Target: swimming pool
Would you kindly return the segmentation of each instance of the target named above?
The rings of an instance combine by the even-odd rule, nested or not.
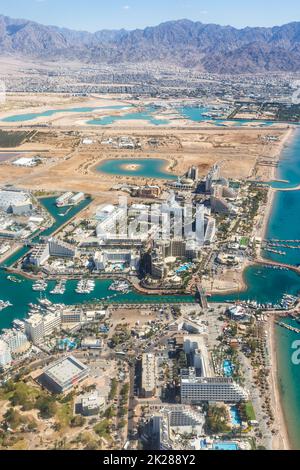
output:
[[[192,266],[192,265],[193,264],[189,263],[187,264],[186,264],[178,268],[176,271],[177,274],[188,271]]]
[[[238,446],[236,443],[228,442],[223,442],[219,441],[221,442],[215,442],[213,445],[213,450],[230,451],[236,451],[238,450]]]
[[[61,350],[72,350],[77,348],[77,343],[73,341],[72,342],[69,338],[65,338],[58,341],[58,348]]]
[[[234,370],[234,366],[231,361],[227,360],[224,360],[223,365],[223,369],[225,377],[232,377]]]
[[[230,406],[230,412],[231,422],[233,426],[238,427],[241,425],[241,420],[239,412],[237,407],[236,406],[232,406],[231,408]]]

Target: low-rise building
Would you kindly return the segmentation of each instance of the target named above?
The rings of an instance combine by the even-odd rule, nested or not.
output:
[[[69,204],[70,200],[73,196],[73,193],[71,192],[67,192],[65,193],[56,199],[56,204],[58,207],[62,207]]]
[[[53,393],[64,393],[73,389],[77,385],[87,378],[89,374],[89,368],[83,363],[72,356],[61,358],[61,359],[52,364],[44,370],[41,380],[43,384]]]
[[[81,343],[81,348],[85,350],[90,350],[88,349],[95,350],[101,350],[103,347],[103,340],[100,338],[90,337],[86,337],[88,338],[84,338]]]
[[[104,411],[106,406],[106,401],[105,397],[101,396],[97,391],[93,392],[93,393],[85,395],[81,398],[80,404],[81,414],[85,416],[91,416],[98,415],[99,413]]]

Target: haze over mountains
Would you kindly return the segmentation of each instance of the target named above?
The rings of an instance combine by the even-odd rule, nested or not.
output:
[[[105,30],[94,33],[76,31],[52,26],[46,26],[27,20],[13,19],[0,15],[0,56],[12,55],[49,60],[76,60],[86,63],[107,63],[111,64],[131,62],[163,62],[214,73],[223,73],[295,72],[300,70],[300,21],[270,28],[245,28],[240,30],[230,26],[222,26],[184,20],[166,22],[154,27],[130,31],[122,30],[111,31]]]

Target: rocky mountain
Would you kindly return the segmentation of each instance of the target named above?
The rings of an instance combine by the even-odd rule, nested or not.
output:
[[[92,33],[42,25],[28,20],[12,19],[0,15],[0,55],[16,55],[24,57],[36,57],[47,60],[74,59],[84,62],[110,63],[135,62],[163,62],[206,71],[213,73],[249,73],[283,71],[300,71],[300,22],[269,28],[249,28],[239,29],[229,26],[222,26],[184,20],[166,22],[154,27],[130,31],[122,30],[104,30]]]

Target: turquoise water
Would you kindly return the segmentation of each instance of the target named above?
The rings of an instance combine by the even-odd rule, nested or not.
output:
[[[158,119],[153,116],[158,110],[153,106],[147,106],[144,111],[133,112],[118,116],[110,115],[86,121],[88,125],[94,125],[107,126],[119,121],[141,120],[146,121],[155,126],[163,125],[167,125],[171,122],[167,119]],[[209,108],[203,107],[194,107],[186,106],[178,109],[179,113],[185,118],[194,122],[198,122],[213,121],[216,126],[224,126],[230,123],[235,126],[240,126],[247,125],[250,123],[255,123],[260,126],[270,126],[277,123],[272,121],[265,121],[241,119],[240,120],[214,119],[202,114],[209,111]],[[9,116],[0,121],[8,123],[17,122],[25,122],[34,120],[43,117],[51,117],[56,114],[63,113],[87,113],[99,110],[119,110],[131,108],[132,105],[118,105],[114,106],[90,107],[85,107],[58,109],[54,109],[39,113],[28,113]]]
[[[91,120],[86,123],[89,125],[102,125],[100,126],[112,125],[115,121],[120,121],[141,120],[146,121],[153,125],[165,125],[169,124],[169,121],[165,119],[156,119],[153,115],[157,110],[153,107],[148,107],[144,110],[146,111],[128,113],[122,116],[106,116],[102,118],[96,119]]]
[[[178,108],[178,112],[185,118],[191,121],[196,122],[201,122],[209,120],[211,120],[212,119],[207,116],[203,115],[203,113],[207,113],[210,109],[206,107],[190,107],[186,106],[184,107]]]
[[[59,296],[50,294],[55,285],[55,281],[49,282],[47,291],[43,294],[54,303],[63,303],[67,305],[82,304],[95,301],[102,301],[106,303],[130,303],[134,304],[161,303],[180,303],[184,302],[191,303],[195,301],[193,296],[163,296],[155,295],[151,296],[143,295],[133,291],[127,294],[119,294],[112,298],[106,299],[113,295],[109,288],[112,284],[112,280],[97,280],[94,292],[89,295],[80,295],[75,293],[76,286],[78,281],[72,280],[67,282],[65,294]],[[6,309],[0,312],[0,329],[9,328],[14,319],[23,319],[29,310],[28,303],[36,303],[41,294],[32,290],[33,281],[17,276],[22,282],[17,284],[12,282],[7,279],[7,274],[4,270],[0,270],[0,299],[5,301],[10,300],[13,306]],[[34,240],[38,241],[39,236],[49,236],[61,226],[90,204],[91,200],[89,197],[76,206],[69,208],[56,208],[54,197],[40,199],[40,201],[52,216],[54,219],[54,223],[50,228],[36,236]],[[22,256],[28,252],[29,248],[24,247],[4,262],[4,266],[11,266]]]
[[[282,399],[284,413],[287,424],[290,439],[293,450],[294,449],[300,450],[300,428],[299,424],[300,420],[300,365],[292,362],[292,356],[295,351],[292,346],[295,341],[299,342],[296,350],[300,350],[300,335],[275,325],[275,335],[278,353],[277,358],[278,374],[279,386]],[[283,321],[300,329],[300,325],[294,320],[288,319]],[[297,357],[300,358],[300,353]]]
[[[275,331],[277,346],[278,375],[285,417],[287,422],[290,440],[293,448],[300,450],[300,365],[297,365],[292,362],[292,355],[294,351],[292,347],[294,342],[300,340],[300,336],[295,333],[276,326]],[[282,240],[300,240],[300,227],[298,215],[300,210],[300,190],[293,191],[278,191],[275,198],[273,210],[268,229],[268,238],[274,238]],[[300,184],[300,131],[298,131],[290,145],[284,150],[278,171],[278,178],[284,180],[288,180],[288,186],[293,188]],[[283,261],[297,266],[300,262],[300,250],[281,249],[287,253]],[[289,318],[286,322],[296,327],[300,328],[300,324]],[[278,259],[283,257],[271,253],[272,259]]]
[[[242,422],[241,419],[238,409],[236,406],[231,406],[230,409],[230,413],[231,421],[232,425],[237,427],[241,425]]]
[[[213,443],[213,450],[222,451],[237,451],[238,449],[238,448],[237,444],[230,442],[220,442],[222,441]]]
[[[171,174],[164,170],[164,167],[169,163],[165,160],[152,158],[138,159],[121,159],[107,160],[97,167],[97,170],[104,173],[112,175],[130,176],[146,178],[168,179],[170,180],[177,179],[177,176]],[[133,170],[128,169],[123,167],[127,165],[139,165],[137,169]]]
[[[139,294],[133,291],[127,294],[119,294],[111,299],[106,299],[114,293],[108,289],[112,285],[112,280],[97,280],[94,292],[89,295],[84,295],[76,294],[75,291],[78,281],[73,280],[67,281],[65,295],[51,295],[50,292],[54,287],[56,283],[52,281],[48,283],[47,291],[43,294],[54,303],[63,303],[67,305],[82,304],[94,301],[102,301],[106,304],[114,303],[116,304],[131,303],[129,304],[178,303],[184,302],[189,303],[194,303],[194,297],[190,296],[164,296],[154,295],[148,296]],[[29,310],[28,303],[36,303],[41,293],[32,291],[32,281],[24,278],[19,285],[7,280],[7,274],[3,269],[0,273],[0,281],[1,291],[0,298],[3,300],[10,300],[13,306],[0,312],[0,328],[9,328],[14,318],[23,319]]]
[[[58,109],[48,110],[44,112],[40,113],[29,113],[17,115],[10,116],[3,119],[2,118],[2,122],[24,122],[33,120],[37,119],[41,117],[50,117],[56,114],[63,113],[87,113],[92,112],[98,110],[111,110],[122,109],[127,108],[123,105],[119,105],[117,106],[91,107],[68,108],[62,109]]]
[[[232,377],[234,370],[233,364],[229,360],[225,360],[223,363],[223,368],[225,377]]]
[[[211,118],[203,114],[209,112],[209,108],[203,107],[191,107],[187,106],[178,109],[179,113],[185,118],[189,120],[194,122],[198,122],[213,121],[214,125],[223,126],[230,124],[236,126],[241,126],[250,124],[254,123],[260,126],[271,126],[277,122],[273,121],[262,121],[258,120],[236,119],[219,119]]]
[[[42,232],[38,231],[36,235],[33,239],[34,242],[38,242],[40,236],[49,236],[55,232],[58,228],[64,224],[73,217],[80,211],[86,207],[91,203],[91,198],[87,198],[79,203],[78,205],[67,208],[58,208],[55,203],[56,198],[51,197],[39,199],[41,203],[49,213],[50,213],[54,220],[53,224],[49,228]],[[29,251],[29,247],[23,247],[6,260],[3,265],[7,267],[12,266],[16,261],[22,257]]]
[[[293,447],[300,450],[300,366],[292,363],[291,359],[293,342],[300,339],[299,335],[277,327],[276,332],[276,338],[278,349],[278,375],[280,380],[284,410]],[[245,292],[213,297],[212,301],[256,300],[260,303],[277,303],[285,293],[296,295],[300,292],[300,276],[292,271],[285,271],[271,268],[255,266],[247,269],[244,275],[247,288]],[[277,191],[267,231],[267,238],[286,239],[300,239],[300,233],[298,215],[300,211],[300,191]],[[4,271],[0,271],[0,299],[9,300],[15,305],[0,312],[0,328],[5,328],[10,326],[13,319],[24,318],[28,310],[28,303],[33,302],[39,297],[31,288],[32,282],[24,279],[21,284],[15,284],[7,280],[7,275]],[[283,157],[278,170],[278,178],[286,180],[295,187],[300,183],[300,131],[297,131],[295,138],[289,147],[284,150]],[[111,295],[109,288],[111,280],[98,280],[93,294],[89,296],[81,296],[74,293],[76,281],[68,281],[66,293],[61,296],[51,296],[50,291],[54,286],[54,282],[48,285],[47,297],[54,302],[62,302],[69,305],[86,302],[93,299],[102,300]],[[106,301],[116,303],[147,303],[194,302],[193,297],[185,296],[146,296],[132,292],[125,295],[120,294],[116,297]],[[42,201],[55,218],[54,226],[45,232],[47,236],[70,218],[79,210],[80,206],[67,213],[65,208],[61,209],[63,218],[57,210],[52,197]],[[294,265],[300,263],[300,258],[297,250],[290,250],[284,260]],[[9,259],[10,264],[20,254]],[[267,255],[273,259],[277,255]]]
[[[274,198],[272,213],[269,223],[267,235],[268,239],[289,240],[300,240],[300,224],[298,221],[298,216],[300,208],[300,192],[296,190],[291,191],[277,191]],[[287,183],[272,183],[272,187],[280,189],[287,188],[296,188],[300,183],[300,132],[298,131],[288,147],[284,149],[281,160],[279,164],[277,176],[279,180],[287,181]],[[269,253],[268,257],[273,260],[284,262],[293,265],[300,265],[300,249],[290,249],[282,246],[278,250],[286,252],[285,256]],[[296,246],[300,246],[294,243],[288,243],[288,245]]]
[[[253,300],[259,303],[266,303],[270,302],[274,304],[278,303],[282,298],[285,293],[296,295],[300,292],[300,278],[298,274],[292,271],[284,271],[268,267],[256,266],[252,266],[245,270],[244,277],[247,288],[244,292],[237,292],[225,295],[214,295],[211,300],[215,302],[219,302],[243,300]]]

